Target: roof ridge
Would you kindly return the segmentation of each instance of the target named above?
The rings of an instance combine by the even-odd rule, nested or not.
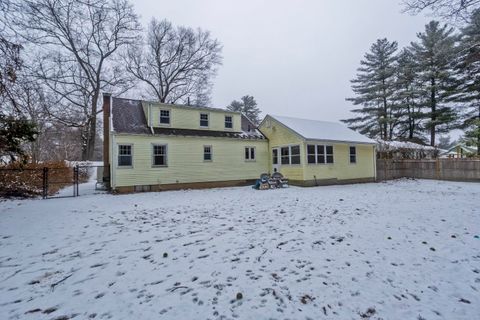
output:
[[[268,114],[272,117],[286,118],[299,120],[308,121],[318,122],[329,123],[343,125],[339,120],[338,122],[332,121],[320,120],[314,119],[310,119],[295,117],[287,116],[283,116],[271,114]]]

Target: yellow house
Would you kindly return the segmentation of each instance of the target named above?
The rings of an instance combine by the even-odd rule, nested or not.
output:
[[[339,124],[272,116],[268,115],[258,128],[242,114],[222,109],[168,104],[146,101],[117,98],[104,94],[104,167],[104,179],[112,190],[119,192],[130,192],[242,185],[253,183],[263,173],[280,172],[290,179],[291,184],[310,185],[371,181],[375,180],[375,153],[374,142]],[[334,137],[323,133],[333,133]]]
[[[277,171],[288,177],[291,184],[310,186],[326,184],[349,183],[368,182],[375,181],[376,175],[376,161],[375,146],[376,142],[338,123],[267,115],[259,126],[259,130],[265,135],[269,142],[270,158],[269,170],[272,172]]]
[[[268,171],[268,142],[249,120],[240,113],[219,109],[166,104],[145,101],[114,98],[104,94],[104,144],[104,152],[105,166],[110,168],[110,188],[118,192],[152,191],[172,189],[241,185],[252,183],[263,173]]]

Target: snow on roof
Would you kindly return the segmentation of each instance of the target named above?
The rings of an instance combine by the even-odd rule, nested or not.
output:
[[[468,146],[464,144],[460,143],[455,145],[448,150],[448,152],[457,153],[457,149],[460,150],[460,149],[467,153],[471,153],[473,154],[477,153],[477,147],[475,146]]]
[[[269,115],[272,118],[280,122],[306,139],[315,140],[343,141],[346,142],[354,142],[371,144],[375,144],[376,142],[361,134],[339,123],[315,120],[310,120],[283,116]]]
[[[425,150],[436,150],[436,148],[431,146],[419,144],[413,142],[405,141],[392,141],[378,140],[378,144],[380,145],[380,149],[378,150],[389,149],[393,150],[402,149],[406,149]]]

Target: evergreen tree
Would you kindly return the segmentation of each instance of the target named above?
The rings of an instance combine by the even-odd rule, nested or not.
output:
[[[25,154],[22,147],[24,142],[31,142],[35,141],[37,132],[34,124],[21,116],[21,112],[19,107],[19,103],[14,92],[19,72],[22,67],[22,61],[20,57],[21,46],[6,39],[0,36],[0,158],[4,156],[9,156],[12,162],[16,161],[18,156],[25,160]]]
[[[438,140],[438,148],[445,150],[447,150],[454,146],[456,143],[457,145],[457,141],[454,140],[452,141],[451,137],[447,135],[448,136],[440,136]]]
[[[424,111],[424,115],[428,120],[425,125],[430,132],[430,145],[435,146],[436,133],[446,132],[451,129],[455,119],[455,115],[448,102],[448,98],[455,82],[453,75],[452,64],[457,49],[455,45],[457,37],[454,33],[454,29],[444,25],[442,27],[438,21],[431,21],[425,28],[425,32],[417,34],[418,42],[412,42],[411,49],[415,56],[419,69],[419,76],[424,86],[422,95],[425,99],[425,106],[429,111]]]
[[[348,124],[350,128],[356,130],[373,138],[378,137],[384,140],[392,139],[396,123],[397,125],[396,110],[394,103],[395,75],[395,69],[396,53],[398,46],[397,42],[391,42],[386,39],[378,39],[371,47],[369,52],[365,54],[364,58],[361,62],[361,67],[357,69],[358,73],[355,79],[351,80],[352,88],[357,97],[346,99],[351,102],[355,105],[361,105],[362,107],[351,111],[360,115],[359,116],[341,121]]]
[[[461,128],[465,129],[465,137],[468,142],[477,146],[479,156],[480,154],[480,8],[473,13],[467,26],[462,29],[460,50],[457,61],[457,68],[459,76],[459,80],[454,99],[457,102],[461,103],[465,108],[462,117],[462,124]]]
[[[235,100],[233,100],[230,105],[227,106],[227,109],[231,111],[239,112],[243,112],[243,103],[239,101]]]
[[[422,116],[421,110],[422,102],[422,94],[421,96],[422,85],[418,76],[418,68],[413,54],[409,49],[405,48],[398,54],[396,69],[396,84],[395,97],[399,112],[399,122],[397,132],[398,137],[408,140],[422,140],[422,128],[421,124]]]
[[[24,162],[26,161],[24,149],[22,147],[25,142],[34,142],[38,133],[35,126],[32,122],[22,118],[16,118],[12,116],[7,116],[0,114],[0,156],[9,156],[12,162],[17,161],[17,156],[21,157]]]
[[[232,111],[241,112],[248,118],[256,125],[258,125],[261,119],[259,118],[261,111],[258,107],[257,103],[253,96],[246,95],[241,98],[241,101],[235,101],[237,100],[232,101],[230,105],[227,106],[227,109]]]

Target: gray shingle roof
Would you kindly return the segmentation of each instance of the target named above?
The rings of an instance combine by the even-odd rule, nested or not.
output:
[[[134,100],[119,98],[112,98],[112,117],[113,131],[117,133],[144,134],[152,134],[148,127],[146,118],[143,109],[142,104],[140,100]]]

